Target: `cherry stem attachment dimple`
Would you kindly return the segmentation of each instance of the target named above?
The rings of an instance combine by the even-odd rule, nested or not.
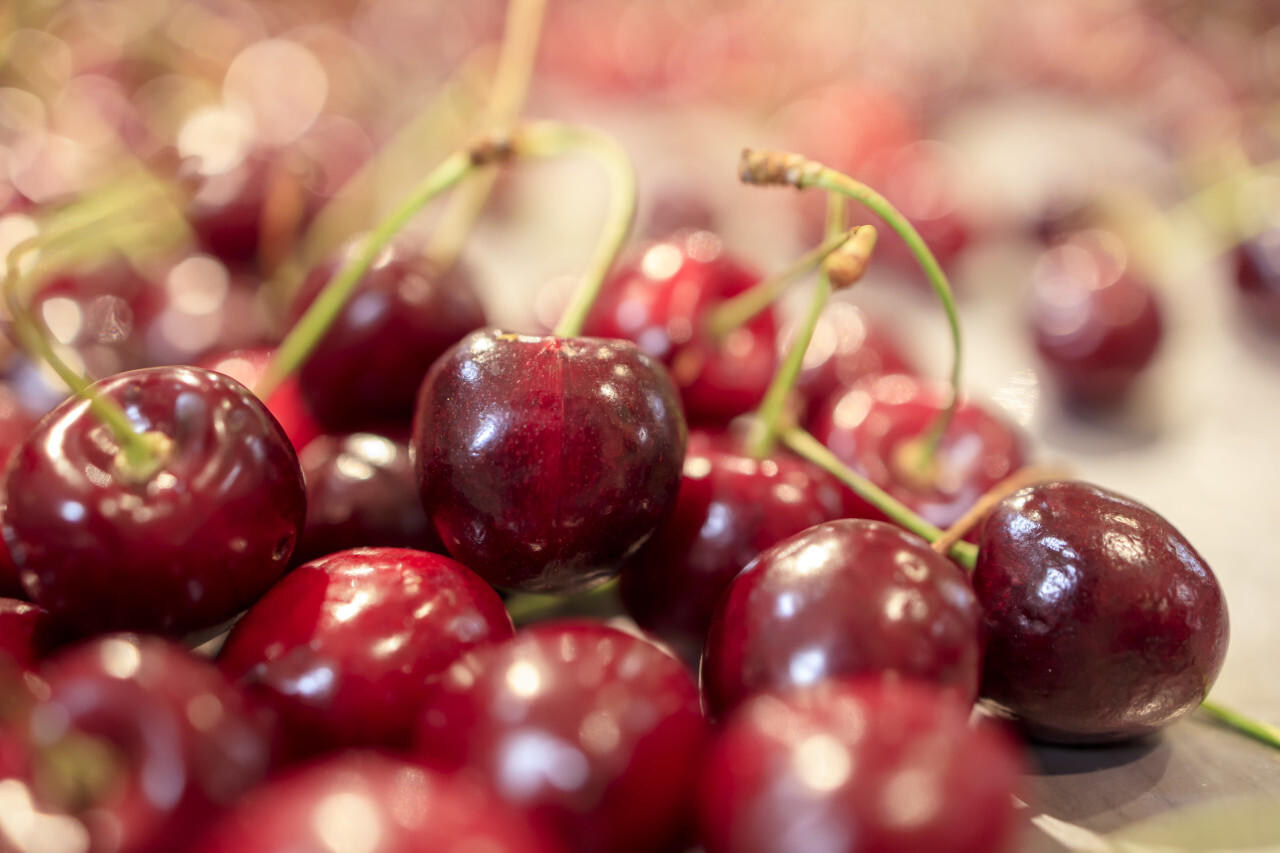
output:
[[[740,177],[744,183],[763,185],[788,185],[800,190],[818,188],[840,194],[865,206],[878,216],[901,237],[917,261],[944,308],[952,338],[952,365],[949,394],[946,404],[920,438],[912,463],[918,471],[928,471],[937,448],[951,421],[958,404],[962,363],[962,336],[952,288],[940,265],[914,226],[882,195],[859,181],[796,153],[777,151],[747,149],[741,154]]]
[[[859,496],[878,509],[893,522],[932,543],[944,535],[943,530],[925,520],[912,510],[866,478],[853,471],[821,442],[801,427],[790,427],[780,433],[780,439],[794,452],[840,480]],[[977,547],[970,542],[960,541],[953,544],[947,555],[971,572],[976,567]]]

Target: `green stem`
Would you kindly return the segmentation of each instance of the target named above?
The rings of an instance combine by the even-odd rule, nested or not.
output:
[[[1200,704],[1200,709],[1238,731],[1274,748],[1280,749],[1280,727],[1262,722],[1246,716],[1207,699]]]
[[[841,194],[867,207],[900,236],[913,254],[944,308],[952,337],[952,366],[948,401],[920,439],[918,459],[914,460],[921,470],[927,470],[958,405],[962,365],[962,337],[952,289],[944,272],[929,248],[911,223],[882,195],[859,181],[800,155],[786,152],[748,150],[743,152],[740,170],[741,179],[746,183],[791,185],[801,190],[814,187]]]
[[[844,244],[853,232],[841,229],[839,233],[827,237],[822,244],[803,255],[785,269],[761,281],[749,289],[715,306],[708,314],[704,322],[711,336],[717,340],[722,339],[735,329],[741,327],[772,304],[797,280],[814,269],[829,255]]]
[[[586,612],[599,612],[608,600],[617,594],[619,583],[617,577],[579,594],[569,596],[523,593],[512,596],[505,603],[513,622],[517,627],[565,615]]]
[[[378,255],[411,220],[432,200],[461,181],[479,165],[469,150],[462,150],[448,157],[427,176],[402,203],[369,234],[359,241],[358,245],[281,343],[253,390],[262,399],[267,399],[279,386],[281,382],[301,365],[330,327],[355,289]]]
[[[531,153],[554,153],[575,149],[594,157],[605,170],[611,186],[610,204],[596,250],[581,281],[555,327],[554,334],[559,337],[573,337],[579,334],[614,262],[626,241],[634,220],[636,201],[636,180],[631,160],[625,149],[611,137],[595,129],[552,123],[538,123],[530,127],[527,150]]]
[[[780,438],[791,450],[839,479],[862,498],[885,514],[892,521],[932,543],[943,535],[943,530],[931,524],[869,480],[853,471],[823,444],[802,428],[792,427],[781,433]],[[952,546],[948,555],[971,572],[976,565],[977,547],[971,543],[962,541]]]

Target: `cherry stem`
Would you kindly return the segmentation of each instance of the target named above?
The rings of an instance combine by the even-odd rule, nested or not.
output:
[[[748,454],[757,459],[763,459],[773,451],[789,397],[803,366],[803,359],[832,290],[825,267],[820,267],[818,280],[806,314],[797,328],[785,358],[774,375],[752,421],[746,447]],[[834,251],[853,238],[856,231],[844,231],[845,209],[843,198],[829,193],[826,226],[827,238],[819,248],[803,257],[801,261],[810,261],[800,268],[806,270],[815,264],[819,264]],[[790,279],[789,270],[777,277]],[[817,252],[822,252],[821,257],[813,257]],[[749,294],[762,289],[757,286]]]
[[[513,0],[508,4],[504,35],[487,112],[487,129],[491,132],[506,130],[518,117],[526,100],[540,41],[547,0]],[[487,202],[497,178],[497,172],[486,172],[453,193],[427,244],[424,254],[437,270],[443,272],[455,263]]]
[[[745,183],[761,185],[786,185],[802,190],[814,187],[841,194],[862,204],[878,216],[901,237],[914,256],[944,308],[952,337],[952,366],[948,401],[921,438],[914,463],[922,471],[928,470],[938,446],[958,406],[962,363],[962,337],[952,289],[944,272],[918,231],[886,198],[861,182],[799,154],[787,152],[748,149],[743,152],[740,164],[740,178]]]
[[[803,255],[785,269],[757,283],[749,289],[722,302],[709,311],[704,323],[712,338],[718,341],[745,324],[779,299],[784,292],[796,281],[811,271],[833,252],[841,248],[854,232],[841,229],[839,233],[827,237],[823,243]]]
[[[1228,726],[1273,748],[1280,749],[1280,727],[1257,720],[1215,702],[1205,699],[1199,708]]]
[[[853,471],[817,439],[801,427],[793,426],[781,432],[780,439],[794,452],[839,479],[859,496],[877,508],[892,521],[932,543],[944,536],[944,531],[933,525],[869,480]],[[970,571],[976,567],[977,547],[970,542],[960,541],[951,546],[947,555]]]
[[[1060,479],[1069,475],[1065,469],[1059,466],[1033,465],[1024,467],[999,481],[986,492],[932,543],[934,550],[945,554],[987,516],[1004,499],[1028,486]]]
[[[508,612],[517,628],[531,623],[582,611],[597,612],[604,607],[604,603],[617,594],[619,582],[616,577],[576,595],[563,596],[548,594],[522,593],[514,595],[505,602]]]

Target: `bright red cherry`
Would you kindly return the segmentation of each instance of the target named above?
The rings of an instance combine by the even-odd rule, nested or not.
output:
[[[1240,245],[1234,252],[1235,268],[1235,281],[1242,299],[1242,305],[1252,321],[1258,323],[1265,328],[1280,330],[1280,229],[1271,229]]]
[[[1035,738],[1059,743],[1100,743],[1137,737],[1157,730],[1192,712],[1207,695],[1224,661],[1229,631],[1226,603],[1214,574],[1186,539],[1165,519],[1139,503],[1083,482],[1056,482],[1025,488],[1001,503],[985,521],[973,585],[982,606],[987,642],[981,692],[987,707],[1014,720]]]
[[[687,431],[678,396],[665,370],[627,341],[586,338],[533,337],[482,329],[466,337],[437,361],[422,384],[411,445],[423,504],[450,553],[495,586],[541,592],[581,590],[615,574],[668,513],[679,487]]]
[[[83,821],[94,850],[114,850],[123,853],[163,853],[186,848],[210,820],[263,778],[268,768],[270,738],[262,720],[247,709],[246,702],[209,661],[160,638],[109,634],[50,658],[44,670],[49,696],[31,710],[28,735],[36,749],[35,799],[56,805]]]
[[[1106,232],[1095,230],[1077,233],[1045,252],[1034,270],[1028,311],[1034,342],[1043,361],[1069,402],[1091,405],[1110,405],[1122,400],[1154,359],[1164,330],[1158,293],[1139,273],[1128,267],[1120,244]]]
[[[792,691],[763,693],[743,705],[731,716],[714,741],[699,795],[700,836],[707,853],[786,853],[823,850],[850,853],[1008,853],[1019,848],[1023,825],[1012,797],[1021,792],[1025,761],[1013,740],[991,725],[970,726],[968,705],[925,683],[835,679]]]
[[[846,515],[845,488],[832,476],[786,452],[759,459],[749,456],[733,436],[694,430],[690,434],[682,482],[673,513],[623,569],[619,593],[628,612],[640,626],[664,639],[689,662],[698,661],[715,608],[728,583],[761,551],[816,524]]]
[[[291,561],[296,565],[343,550],[360,547],[398,547],[445,553],[444,544],[422,508],[407,440],[368,432],[320,436],[299,454],[307,490],[307,522]]]
[[[415,752],[432,766],[483,780],[504,799],[554,827],[569,848],[582,853],[645,853],[666,848],[682,838],[692,814],[690,802],[707,735],[693,678],[684,665],[648,640],[597,622],[544,622],[524,629],[508,642],[472,652],[450,669],[424,708],[416,733]]]
[[[296,455],[280,426],[246,388],[225,375],[190,367],[161,367],[120,374],[95,384],[94,393],[117,404],[136,429],[155,439],[156,469],[138,475],[125,460],[116,439],[84,399],[69,399],[44,418],[15,453],[6,480],[5,538],[31,600],[48,609],[58,624],[77,636],[114,630],[151,631],[179,635],[226,621],[259,597],[285,569],[305,517],[305,490]]]
[[[767,309],[717,342],[706,327],[707,314],[715,305],[756,285],[760,278],[729,257],[719,237],[707,231],[685,231],[646,246],[636,258],[616,271],[605,285],[584,326],[584,334],[634,341],[644,352],[668,366],[678,386],[689,423],[722,424],[756,407],[764,396],[778,363],[774,344],[778,325],[772,309]]]
[[[816,525],[765,550],[731,582],[719,604],[709,631],[701,671],[704,700],[709,711],[719,719],[755,693],[805,686],[831,677],[884,674],[929,681],[950,689],[969,702],[976,698],[981,664],[981,612],[963,569],[932,550],[924,540],[889,523],[862,519],[845,519]]]
[[[428,369],[444,351],[487,321],[468,272],[456,264],[442,276],[429,261],[403,245],[391,245],[378,256],[344,307],[298,371],[298,385],[309,409],[328,432],[407,429],[412,419],[416,394]],[[348,249],[315,268],[301,286],[291,310],[295,320],[305,311],[356,244],[353,240]]]
[[[1025,465],[1024,440],[1017,428],[973,401],[962,400],[936,450],[931,465],[924,471],[917,470],[917,441],[926,433],[946,401],[937,387],[922,379],[900,374],[872,378],[828,399],[812,419],[812,434],[851,468],[885,490],[934,525],[945,528],[951,525],[989,489]]]
[[[221,669],[253,697],[278,713],[288,757],[296,758],[351,746],[407,747],[417,708],[443,672],[467,650],[511,637],[513,627],[502,601],[495,591],[460,563],[440,555],[400,548],[366,548],[339,552],[296,568],[270,589],[231,630],[217,658]]]
[[[274,779],[249,793],[194,846],[195,853],[299,853],[303,851],[359,851],[363,853],[420,853],[424,851],[491,851],[495,853],[556,853],[561,849],[519,814],[480,787],[389,755],[366,752],[346,752],[317,762]]]

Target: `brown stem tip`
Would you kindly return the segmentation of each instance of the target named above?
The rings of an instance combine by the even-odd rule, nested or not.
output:
[[[484,136],[472,144],[467,150],[467,154],[473,166],[480,167],[505,163],[515,158],[515,143],[510,133],[503,131],[495,131]]]
[[[878,235],[874,226],[866,225],[857,227],[846,242],[824,260],[824,270],[833,289],[838,290],[847,288],[858,282],[865,274],[871,259]]]
[[[745,149],[742,154],[739,166],[739,178],[744,183],[758,185],[785,185],[801,189],[811,184],[823,167],[800,154],[784,151]]]

